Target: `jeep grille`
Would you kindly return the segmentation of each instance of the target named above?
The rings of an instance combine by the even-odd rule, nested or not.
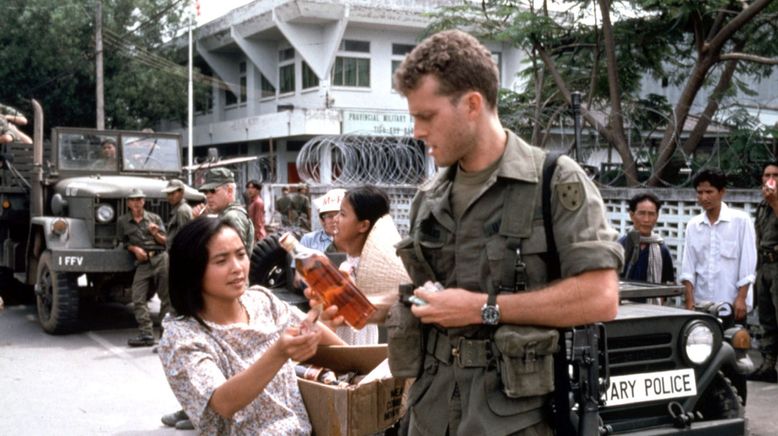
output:
[[[669,333],[656,333],[618,338],[608,338],[608,354],[611,374],[615,375],[675,369],[676,365],[673,359],[673,335]]]

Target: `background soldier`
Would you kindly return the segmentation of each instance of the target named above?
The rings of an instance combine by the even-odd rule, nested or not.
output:
[[[160,317],[171,311],[171,307],[168,291],[167,256],[165,249],[165,229],[161,219],[158,215],[144,210],[145,200],[145,195],[141,189],[132,189],[127,198],[127,204],[130,211],[118,218],[118,229],[128,250],[135,256],[137,267],[134,275],[132,287],[132,295],[135,317],[139,325],[139,336],[128,339],[128,345],[134,347],[154,345],[153,325],[147,302],[154,290],[161,300]]]
[[[199,216],[205,213],[216,214],[231,222],[239,232],[246,248],[247,253],[251,254],[255,238],[253,225],[245,208],[236,201],[236,185],[234,175],[231,171],[225,168],[212,168],[206,173],[204,183],[198,189],[206,195],[206,206],[200,205],[193,208],[193,216]]]
[[[775,368],[778,355],[778,194],[776,186],[778,179],[778,162],[770,162],[763,167],[761,191],[764,199],[757,208],[756,215],[756,230],[758,253],[756,288],[759,322],[763,330],[763,335],[760,341],[760,349],[763,359],[761,366],[753,373],[748,376],[748,380],[778,383],[778,373]]]
[[[295,213],[296,218],[292,221],[292,225],[299,227],[307,231],[311,229],[310,220],[310,202],[308,188],[306,184],[300,184],[296,193],[291,198],[291,206]]]
[[[164,238],[166,247],[169,249],[175,236],[184,225],[193,219],[193,214],[192,209],[184,198],[185,190],[186,185],[181,180],[173,179],[168,182],[166,187],[160,191],[167,195],[167,199],[171,207],[169,218],[166,224],[167,234]]]
[[[281,217],[281,225],[284,227],[292,226],[294,221],[296,221],[296,212],[292,206],[292,198],[290,195],[288,186],[284,186],[281,190],[282,195],[275,199],[275,210]]]

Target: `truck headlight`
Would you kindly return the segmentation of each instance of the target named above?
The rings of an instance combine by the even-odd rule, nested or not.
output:
[[[709,359],[713,352],[714,340],[714,334],[710,327],[705,323],[701,321],[694,321],[685,327],[683,337],[683,347],[686,358],[692,365],[701,365]]]
[[[111,205],[107,204],[101,204],[97,207],[95,216],[97,221],[100,223],[106,223],[111,221],[114,219],[115,213],[114,209]]]

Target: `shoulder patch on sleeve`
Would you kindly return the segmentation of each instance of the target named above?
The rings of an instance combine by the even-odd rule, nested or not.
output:
[[[562,206],[571,211],[577,210],[582,206],[583,200],[583,185],[579,182],[572,182],[570,183],[561,183],[556,186],[558,199]]]

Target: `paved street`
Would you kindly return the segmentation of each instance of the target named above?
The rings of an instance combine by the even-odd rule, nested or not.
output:
[[[126,345],[127,338],[136,332],[131,311],[121,306],[101,306],[103,312],[100,317],[89,320],[91,331],[65,336],[52,336],[44,333],[38,324],[34,306],[13,306],[0,313],[0,427],[1,435],[82,435],[101,434],[130,435],[165,434],[182,436],[196,433],[167,428],[159,422],[162,415],[177,410],[177,403],[167,384],[159,359],[149,348],[130,349]]]
[[[128,308],[116,305],[100,306],[99,315],[88,320],[89,331],[65,336],[52,336],[44,333],[38,325],[34,306],[13,306],[0,313],[0,429],[0,435],[24,434],[29,435],[84,435],[99,434],[130,435],[162,434],[183,436],[196,433],[192,431],[179,431],[165,427],[159,421],[161,415],[176,410],[177,403],[169,389],[157,356],[148,348],[131,349],[126,346],[126,339],[135,332],[132,314]],[[750,383],[747,414],[751,436],[774,436],[778,423],[775,405],[778,400],[778,384]]]

